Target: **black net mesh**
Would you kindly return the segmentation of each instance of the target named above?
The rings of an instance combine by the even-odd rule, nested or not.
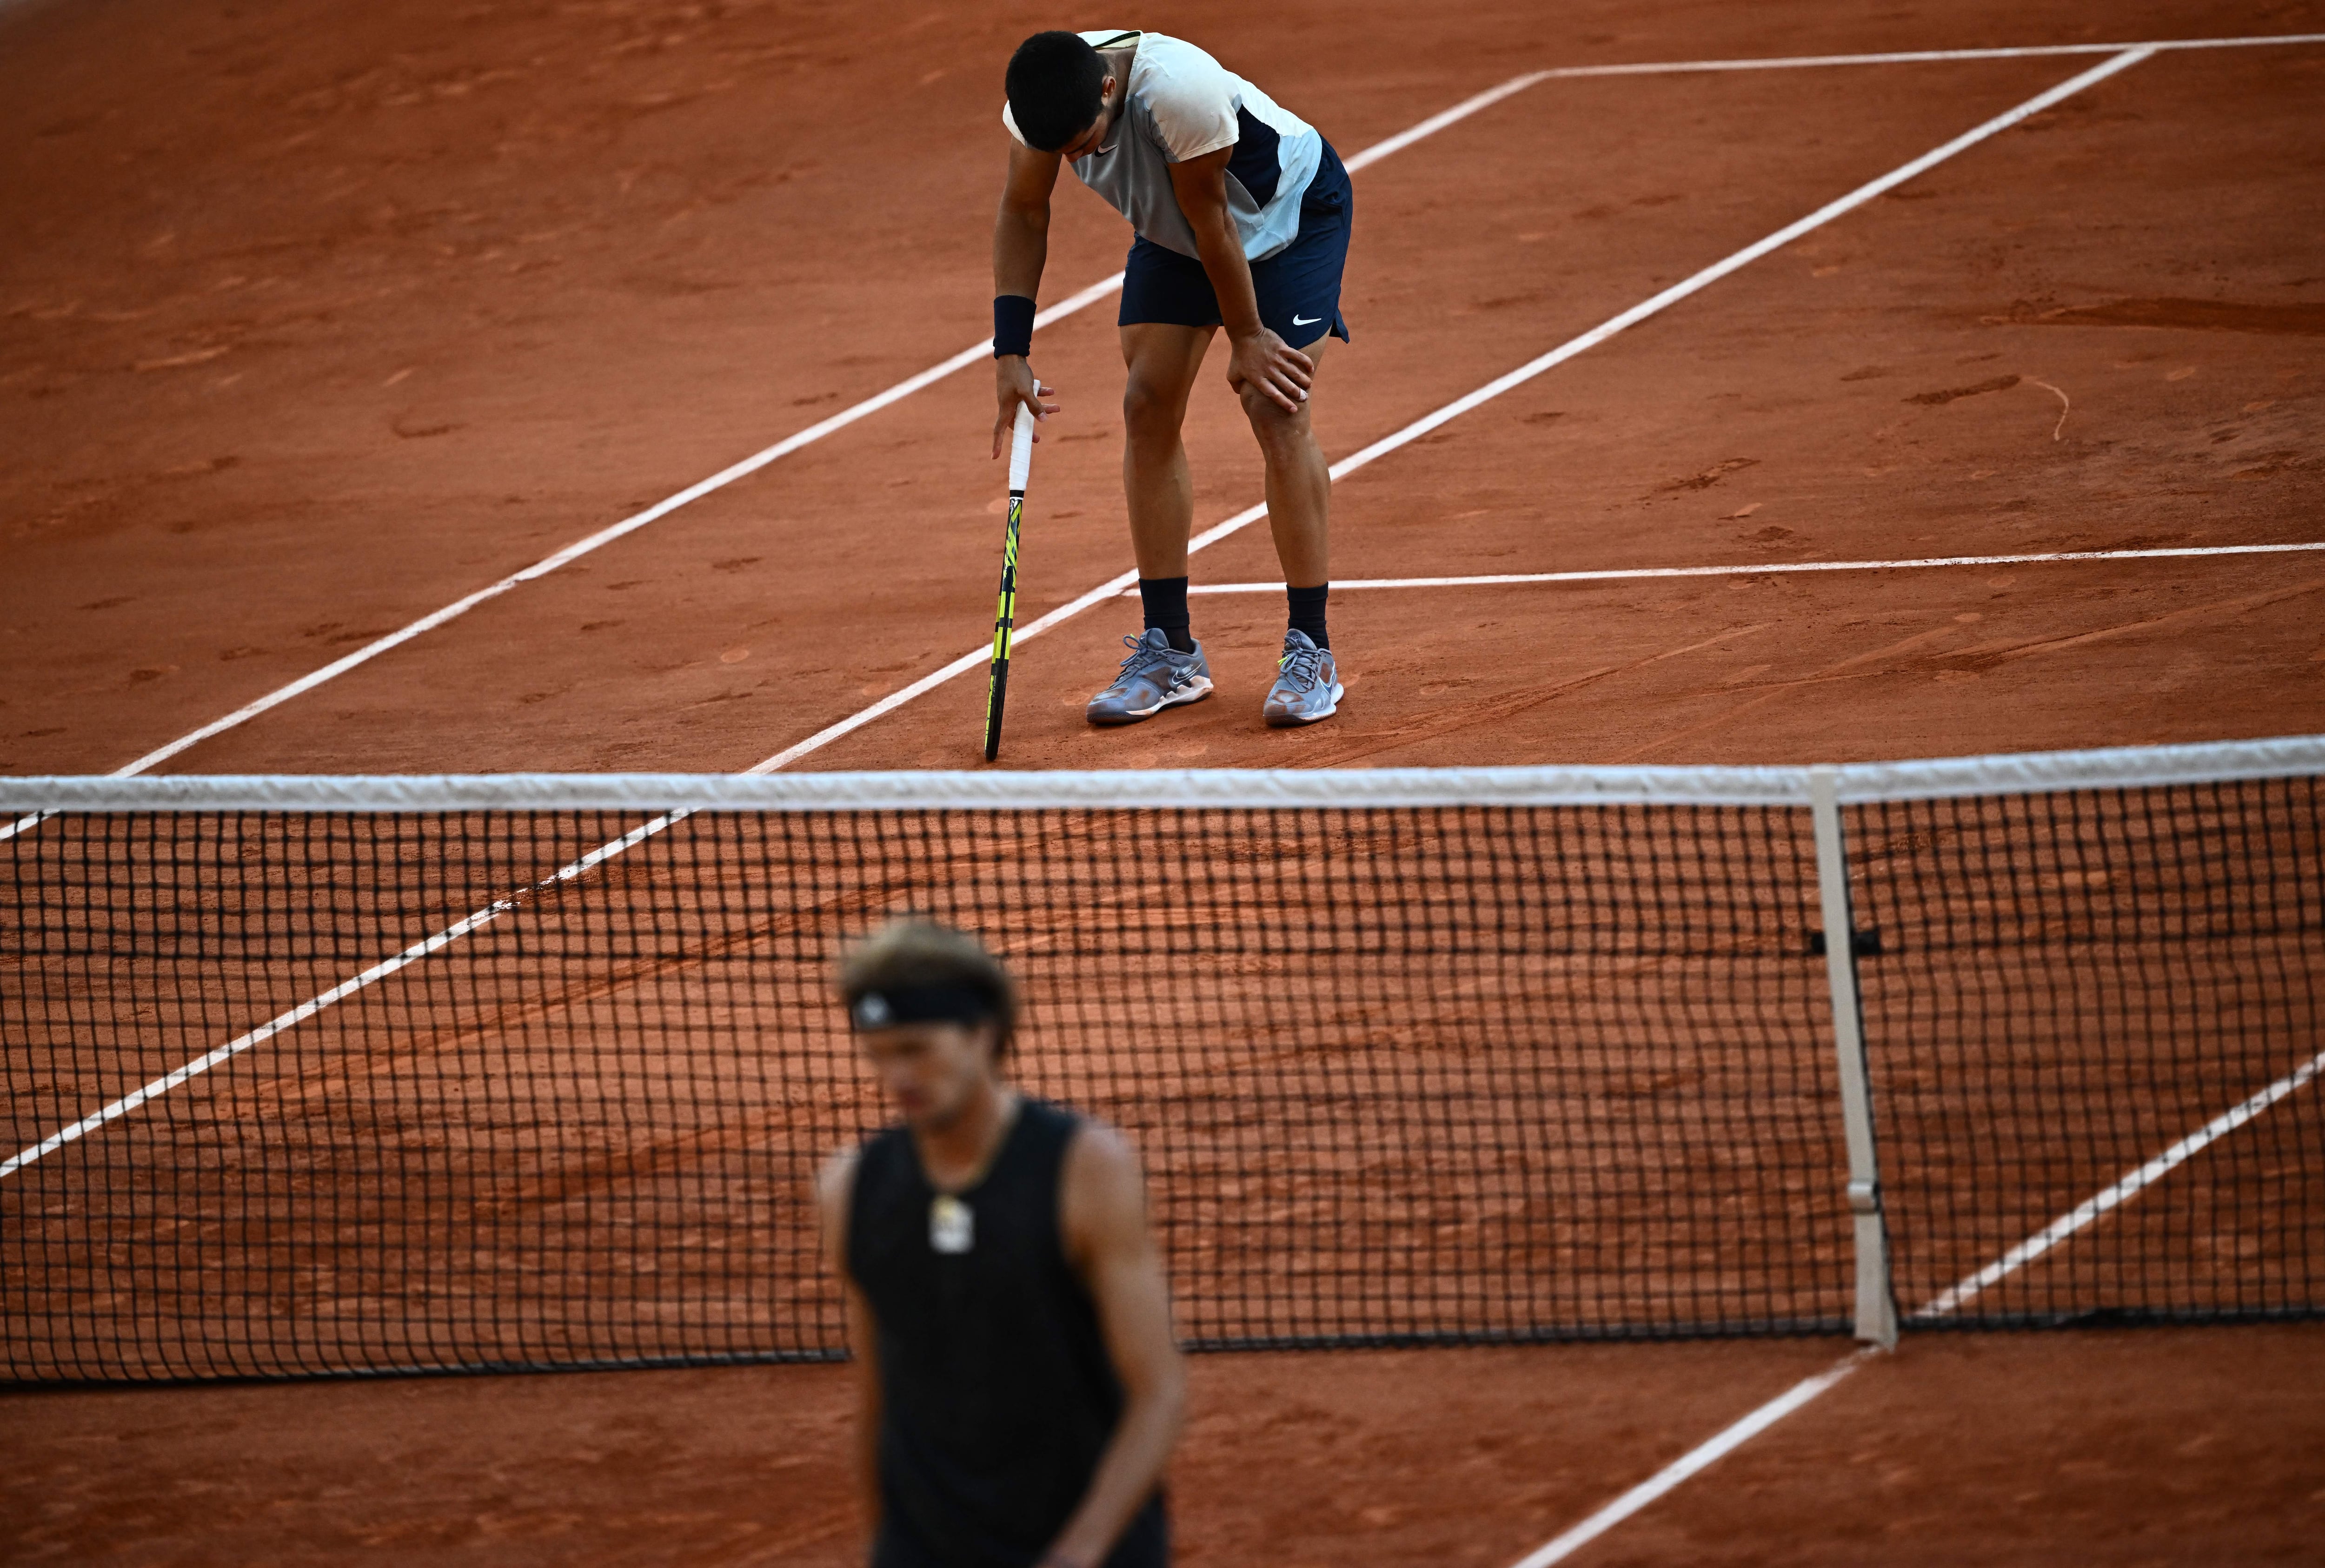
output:
[[[920,911],[976,930],[1018,970],[1028,997],[1019,1081],[1127,1128],[1146,1158],[1184,1338],[1197,1346],[1369,1344],[1844,1329],[1850,1289],[1842,1153],[1807,812],[1787,807],[1628,807],[836,812],[62,814],[0,844],[0,997],[11,1170],[0,1178],[0,1371],[18,1379],[205,1377],[827,1358],[845,1350],[836,1291],[820,1263],[809,1192],[820,1159],[884,1120],[830,994],[839,947],[890,914]],[[108,1106],[120,1114],[60,1145],[46,1141]]]
[[[1898,1303],[1908,1326],[2309,1315],[2325,1306],[2325,1095],[2311,1084],[2325,1045],[2325,792],[2314,778],[1986,797],[1855,807],[1848,815],[1857,918],[1881,944],[1858,962]]]
[[[1029,1000],[1014,1070],[1024,1086],[1125,1126],[1145,1155],[1184,1339],[1196,1346],[1378,1344],[1843,1330],[1852,1300],[1846,1174],[1809,810],[1798,806],[1348,807],[633,811],[69,811],[0,838],[0,1057],[10,1158],[0,1168],[0,1376],[25,1379],[261,1376],[826,1358],[846,1348],[808,1197],[818,1163],[885,1119],[830,995],[840,947],[894,913],[924,913],[976,930],[1018,970]],[[2325,1306],[2325,811],[2316,777],[1857,804],[1845,811],[1871,1092],[1900,1313],[1911,1326],[2313,1315]]]

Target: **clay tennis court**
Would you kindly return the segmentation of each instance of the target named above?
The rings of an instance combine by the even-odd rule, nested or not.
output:
[[[999,60],[1051,14],[626,5],[542,10],[23,0],[0,13],[11,245],[3,257],[0,771],[98,774],[124,768],[952,356],[983,336]],[[1276,624],[1275,577],[1263,528],[1246,526],[1195,558],[1196,610],[1221,696],[1132,732],[1090,732],[1079,715],[1136,604],[1100,600],[1019,646],[1005,762],[1025,769],[1853,761],[2311,733],[2325,729],[2324,550],[2126,554],[2314,545],[2325,270],[2305,196],[2318,171],[2325,43],[2143,56],[1347,475],[1336,489],[1336,641],[1353,679],[1339,719],[1287,734],[1255,723]],[[982,643],[1001,524],[982,365],[972,363],[153,764],[199,773],[658,770],[967,768],[984,687],[968,673],[796,752]],[[357,1384],[11,1390],[5,1538],[22,1560],[852,1561],[858,1526],[844,1469],[845,1370],[803,1365]],[[2121,51],[1560,78],[1530,83],[1360,167],[1348,318],[1317,399],[1327,455],[1351,456]],[[1577,1552],[1571,1561],[2301,1561],[2325,1514],[2316,1486],[2318,1331],[2287,1325],[1918,1335]],[[1187,1562],[1513,1563],[1849,1351],[1844,1338],[1203,1356],[1174,1495]],[[1394,12],[1188,6],[1129,20],[1200,41],[1315,122],[1349,158],[1529,73],[1586,66],[2325,33],[2318,5],[1962,5],[1893,16],[1820,5]],[[1113,304],[1102,299],[1041,332],[1034,362],[1067,404],[1038,454],[1021,580],[1024,625],[1123,570]],[[1256,505],[1259,465],[1226,389],[1207,383],[1189,422],[1200,529]],[[1120,267],[1119,220],[1073,189],[1052,232],[1045,305]],[[1363,588],[1361,582],[1674,569],[1717,575]],[[1777,567],[1968,558],[1979,564],[1787,572]],[[2319,1181],[2316,1148],[2292,1147],[2288,1191]]]

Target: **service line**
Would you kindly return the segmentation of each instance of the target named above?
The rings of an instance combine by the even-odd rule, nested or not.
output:
[[[2274,544],[2052,552],[1852,561],[1737,564],[1694,567],[1598,569],[1545,573],[1401,578],[1334,580],[1333,591],[1459,587],[1621,580],[1772,575],[1792,573],[1864,571],[2273,554],[2325,551],[2325,541]],[[1191,595],[1282,594],[1283,583],[1251,582],[1190,586]]]
[[[1331,466],[1336,481],[1653,315],[1799,236],[1847,213],[1941,161],[2150,56],[2153,51],[2135,48],[2079,74],[1682,281],[1587,332]],[[14,1172],[243,1051],[286,1028],[433,953],[496,914],[487,908],[282,1016],[273,1022],[152,1082],[22,1152],[0,1167],[0,1177]],[[949,664],[758,763],[750,773],[768,773],[822,747],[961,673],[986,664],[990,647],[984,644]],[[1115,595],[1136,579],[1135,567],[1031,623],[1014,635],[1019,644]],[[623,852],[683,818],[683,813],[666,816],[596,850],[555,874],[561,881]],[[1264,503],[1248,508],[1191,540],[1190,550],[1203,549],[1266,514]],[[18,827],[39,818],[21,818]]]

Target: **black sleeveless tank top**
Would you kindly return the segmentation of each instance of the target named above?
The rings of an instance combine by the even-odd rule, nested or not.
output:
[[[873,1568],[1026,1568],[1038,1561],[1079,1503],[1123,1410],[1124,1396],[1104,1343],[1094,1303],[1066,1259],[1059,1215],[1062,1158],[1081,1119],[1065,1110],[1026,1098],[986,1176],[974,1186],[940,1202],[903,1127],[872,1137],[860,1149],[849,1213],[848,1265],[875,1318],[882,1404],[877,1461],[883,1517]],[[1168,1561],[1167,1523],[1159,1492],[1135,1518],[1104,1568],[1159,1568]]]

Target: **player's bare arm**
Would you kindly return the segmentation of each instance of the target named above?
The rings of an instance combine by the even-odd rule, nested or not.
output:
[[[819,1175],[817,1198],[824,1249],[829,1264],[843,1287],[848,1342],[853,1347],[857,1392],[855,1461],[869,1531],[876,1535],[881,1510],[877,1470],[877,1445],[882,1400],[878,1360],[873,1352],[875,1331],[869,1309],[849,1272],[848,1257],[848,1204],[857,1158],[852,1148],[832,1156]]]
[[[1128,1522],[1159,1485],[1183,1421],[1185,1389],[1184,1360],[1172,1337],[1166,1279],[1148,1222],[1143,1175],[1135,1151],[1112,1129],[1093,1123],[1083,1126],[1067,1152],[1061,1194],[1061,1226],[1070,1261],[1096,1305],[1107,1351],[1125,1395],[1124,1412],[1079,1506],[1051,1549],[1044,1568],[1088,1568],[1104,1561]]]
[[[996,295],[1035,300],[1045,265],[1051,198],[1063,155],[1012,144],[1005,184],[996,215],[993,256]],[[1025,355],[1002,355],[996,357],[997,410],[991,456],[1000,457],[1020,404],[1033,408],[1037,423],[1060,406],[1042,400],[1057,389],[1039,383]]]
[[[1248,383],[1288,413],[1297,412],[1311,386],[1314,365],[1309,356],[1292,348],[1262,322],[1249,266],[1227,203],[1227,168],[1235,149],[1231,146],[1170,166],[1172,187],[1198,243],[1201,263],[1217,296],[1221,321],[1230,342],[1229,385],[1240,392]]]

